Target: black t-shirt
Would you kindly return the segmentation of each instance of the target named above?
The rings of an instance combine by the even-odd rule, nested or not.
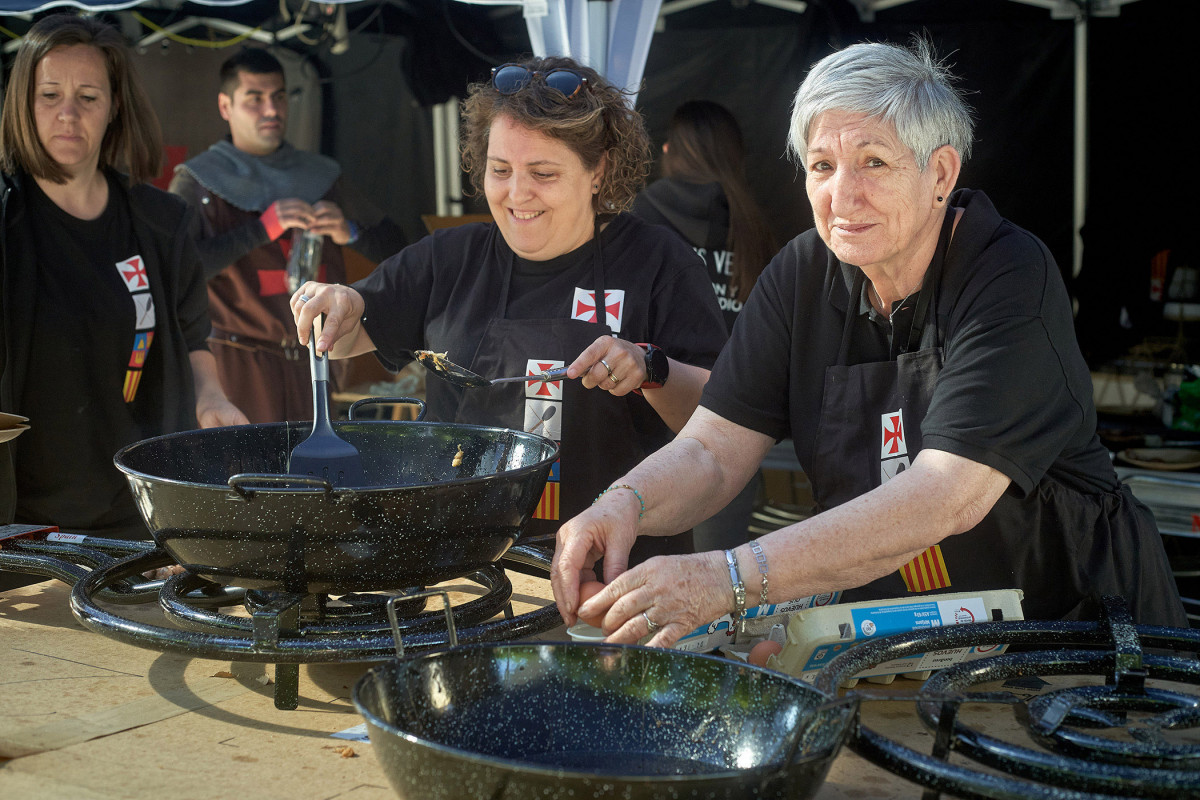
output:
[[[131,226],[128,199],[120,185],[109,178],[109,204],[95,220],[81,220],[60,209],[31,179],[27,218],[37,255],[37,288],[28,372],[20,405],[32,419],[31,428],[20,439],[16,450],[17,520],[55,524],[64,529],[115,533],[119,530],[144,530],[123,475],[113,466],[113,456],[123,445],[146,438],[161,424],[161,348],[154,347],[154,306]]]
[[[993,467],[1013,480],[1013,492],[1026,497],[1046,474],[1077,491],[1093,494],[1113,489],[1118,484],[1110,460],[1098,438],[1090,375],[1075,340],[1069,299],[1056,264],[1040,240],[1001,218],[983,193],[961,189],[950,198],[953,206],[965,207],[946,256],[937,303],[937,321],[944,359],[927,416],[919,423],[923,447],[947,451]],[[854,268],[839,262],[812,230],[791,241],[769,265],[754,290],[704,392],[701,405],[734,422],[778,439],[792,437],[800,463],[815,483],[821,478],[810,470],[827,366],[835,364],[848,306],[855,310],[848,364],[888,360],[888,334],[871,315],[858,313],[862,298],[848,296]]]
[[[545,263],[516,259],[493,224],[471,224],[435,231],[389,259],[355,286],[367,302],[363,324],[375,344],[380,360],[392,370],[408,362],[412,350],[425,348],[447,353],[450,360],[469,367],[490,320],[500,314],[509,319],[571,318],[576,288],[594,290],[593,242]],[[654,343],[679,362],[710,368],[726,339],[712,292],[699,261],[683,241],[628,215],[618,215],[601,233],[606,289],[625,290],[619,336],[629,341]],[[463,391],[437,379],[427,382],[430,419],[453,420]],[[490,314],[476,316],[463,312],[468,299],[480,294],[495,300]],[[501,313],[504,274],[512,262],[514,275]],[[657,416],[641,398],[630,397],[638,414]],[[486,425],[489,420],[471,420]]]

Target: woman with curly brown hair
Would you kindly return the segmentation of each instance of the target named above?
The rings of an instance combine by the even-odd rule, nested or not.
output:
[[[463,157],[474,187],[485,195],[495,222],[440,230],[400,252],[352,287],[307,283],[291,298],[302,343],[316,315],[327,314],[316,348],[337,358],[374,350],[388,368],[399,369],[417,349],[448,353],[448,358],[486,376],[533,374],[558,366],[568,366],[568,379],[550,383],[532,381],[465,390],[430,380],[427,399],[432,418],[519,428],[562,441],[562,455],[524,541],[552,538],[561,521],[586,508],[623,471],[669,441],[691,415],[727,334],[703,263],[679,237],[626,214],[648,171],[649,145],[643,123],[622,92],[594,71],[566,58],[547,58],[497,66],[489,82],[473,85],[463,105]],[[655,553],[691,551],[689,534],[632,554],[634,562]]]

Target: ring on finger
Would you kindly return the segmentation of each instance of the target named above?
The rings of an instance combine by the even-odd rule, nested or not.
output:
[[[649,633],[653,634],[663,627],[661,624],[656,623],[650,619],[646,611],[642,611],[641,614],[646,622],[648,627]]]
[[[308,303],[311,298],[304,294],[300,294],[299,298],[302,303]]]
[[[598,362],[604,366],[610,378],[612,377],[612,371],[611,367],[606,360],[602,359]]]
[[[610,373],[608,377],[615,384],[617,384],[621,381],[618,378]]]

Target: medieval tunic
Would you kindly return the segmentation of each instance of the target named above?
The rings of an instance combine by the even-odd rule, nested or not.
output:
[[[398,228],[368,203],[352,194],[340,177],[340,166],[326,157],[297,150],[286,143],[268,157],[255,157],[237,150],[229,141],[222,141],[177,168],[169,190],[185,198],[199,214],[197,237],[206,272],[213,329],[210,344],[227,397],[254,423],[312,419],[312,388],[307,351],[299,347],[290,306],[286,269],[291,247],[290,232],[272,242],[259,216],[278,199],[298,198],[312,204],[324,199],[336,203],[363,231],[354,247],[377,262],[399,250],[405,242]],[[325,237],[317,281],[344,283],[345,269],[341,248]]]

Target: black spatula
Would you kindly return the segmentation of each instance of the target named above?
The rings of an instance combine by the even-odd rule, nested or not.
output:
[[[289,474],[310,476],[326,480],[334,486],[364,486],[364,478],[361,456],[356,448],[336,435],[330,421],[328,383],[328,354],[317,355],[315,347],[316,337],[315,328],[310,334],[310,339],[308,344],[313,385],[314,418],[312,431],[307,439],[297,445],[290,453],[287,468]]]

